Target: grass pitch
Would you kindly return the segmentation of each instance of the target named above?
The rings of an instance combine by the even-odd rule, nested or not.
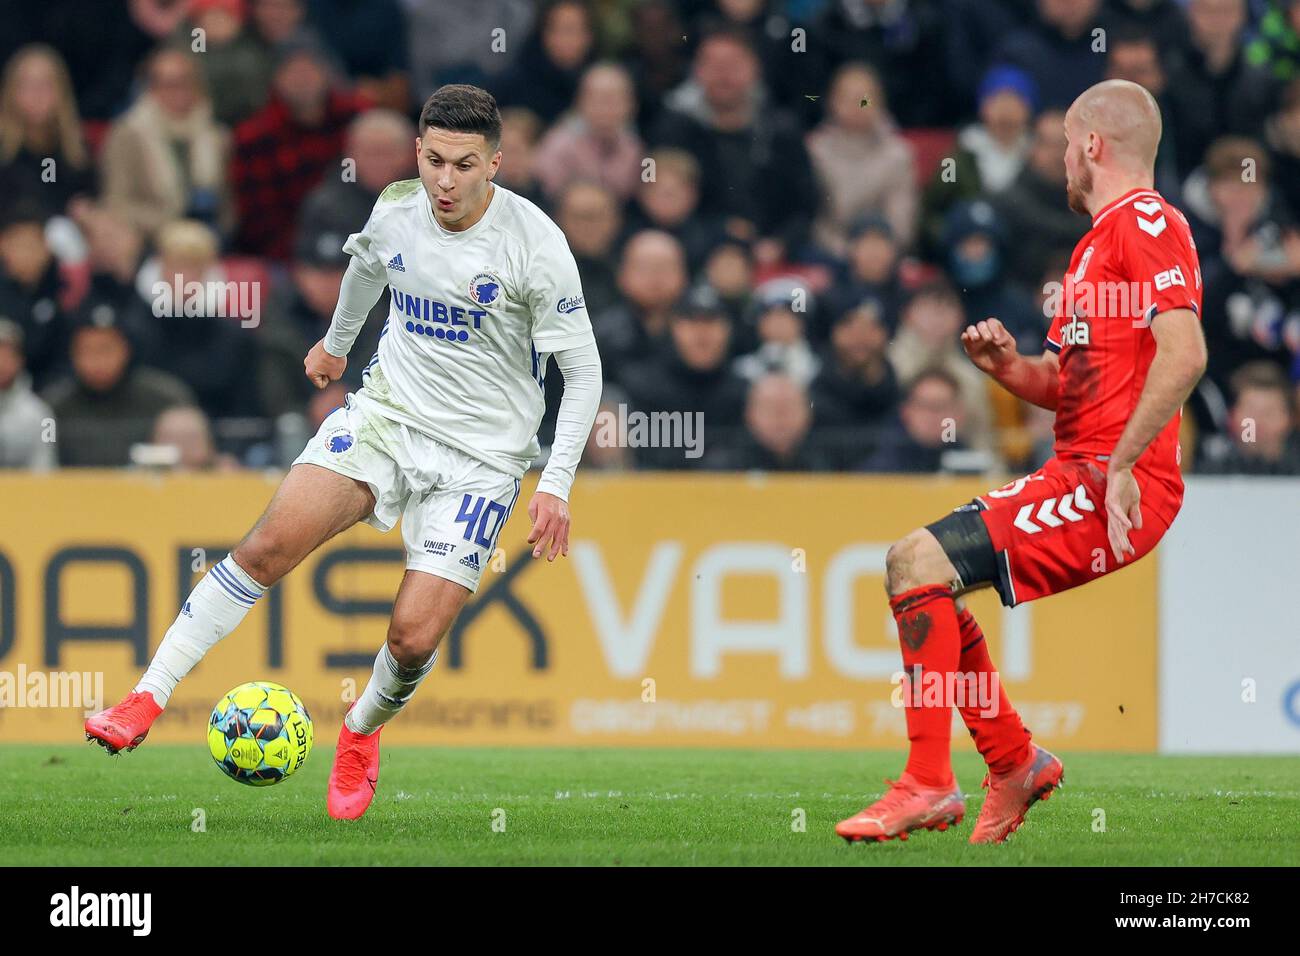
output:
[[[983,766],[973,752],[956,756],[956,772],[967,797],[967,819],[953,831],[916,833],[906,842],[849,846],[833,834],[834,823],[870,802],[903,764],[899,753],[687,750],[385,748],[378,796],[363,820],[342,824],[326,817],[324,798],[332,751],[322,746],[296,776],[273,788],[243,788],[221,775],[202,746],[148,745],[116,759],[89,745],[0,745],[0,864],[59,865],[814,865],[894,866],[907,865],[1295,865],[1300,863],[1300,761],[1263,757],[1197,758],[1065,753],[1066,785],[1048,801],[1034,806],[1023,828],[1004,847],[972,846],[967,843],[982,797]]]

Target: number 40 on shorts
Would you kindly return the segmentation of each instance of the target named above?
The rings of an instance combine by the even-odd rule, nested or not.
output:
[[[467,541],[472,541],[482,547],[491,549],[496,536],[507,514],[506,506],[482,496],[464,494],[455,522],[466,526],[462,537]]]

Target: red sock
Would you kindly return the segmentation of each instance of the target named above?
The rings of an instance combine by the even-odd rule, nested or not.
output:
[[[990,691],[996,683],[998,695],[996,716],[984,714],[986,708],[971,697],[969,705],[957,707],[978,749],[993,773],[1005,773],[1027,760],[1031,735],[1011,704],[990,657],[984,636],[970,609],[963,609],[958,616],[961,652],[958,668],[962,673],[982,675],[973,686]]]
[[[905,669],[911,694],[905,694],[905,714],[910,745],[906,771],[925,786],[941,787],[950,785],[953,780],[950,757],[951,735],[951,704],[945,697],[943,706],[920,706],[921,700],[910,699],[912,695],[920,696],[925,688],[915,686],[917,676],[931,673],[946,676],[956,671],[960,655],[960,642],[955,603],[949,586],[945,584],[919,587],[893,597],[890,604],[897,623]]]

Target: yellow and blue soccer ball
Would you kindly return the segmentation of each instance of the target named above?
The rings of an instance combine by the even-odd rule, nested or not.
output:
[[[253,786],[269,786],[280,782],[301,768],[310,752],[314,737],[313,722],[304,704],[298,696],[282,685],[265,681],[253,681],[238,686],[222,697],[212,709],[208,733],[208,745],[213,759],[225,774],[238,782]]]

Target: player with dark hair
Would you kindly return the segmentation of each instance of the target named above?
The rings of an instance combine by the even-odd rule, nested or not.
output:
[[[362,816],[373,798],[378,777],[380,729],[405,706],[433,665],[438,644],[477,585],[520,493],[520,480],[539,451],[536,434],[544,409],[544,374],[551,355],[565,375],[552,450],[528,508],[534,557],[553,559],[569,550],[568,494],[600,400],[602,372],[574,258],[560,229],[532,203],[492,182],[501,162],[501,120],[494,97],[476,86],[448,85],[433,93],[422,109],[416,147],[419,179],[393,183],[382,192],[364,228],[342,246],[351,256],[330,328],[304,359],[306,375],[320,389],[341,378],[357,334],[386,286],[391,292],[389,315],[359,389],[322,423],[250,533],[196,585],[134,691],[123,702],[85,721],[86,735],[116,753],[141,743],[177,685],[211,647],[235,627],[264,592],[328,539],[362,520],[386,532],[400,521],[408,560],[387,632],[367,687],[344,718],[329,784],[328,811],[336,819]]]
[[[1042,469],[982,496],[896,542],[887,554],[887,585],[907,673],[972,678],[978,687],[1000,687],[979,626],[957,598],[965,592],[992,585],[1007,607],[1065,591],[1141,558],[1154,548],[1177,515],[1183,498],[1178,431],[1181,408],[1205,369],[1206,351],[1200,321],[1202,275],[1186,218],[1153,189],[1153,166],[1161,134],[1161,115],[1150,93],[1131,81],[1107,80],[1081,93],[1065,116],[1067,191],[1072,210],[1092,217],[1092,229],[1077,243],[1041,357],[1020,356],[1013,336],[994,317],[967,327],[962,342],[974,364],[1023,400],[1056,411],[1055,455]],[[921,828],[941,830],[961,821],[966,806],[950,764],[951,707],[956,704],[988,768],[986,796],[970,842],[1001,842],[1020,825],[1033,802],[1047,797],[1063,780],[1062,762],[1034,742],[1002,689],[996,700],[969,706],[947,697],[940,706],[921,705],[922,695],[904,690],[910,753],[905,770],[881,799],[835,828],[845,839],[883,841]]]

